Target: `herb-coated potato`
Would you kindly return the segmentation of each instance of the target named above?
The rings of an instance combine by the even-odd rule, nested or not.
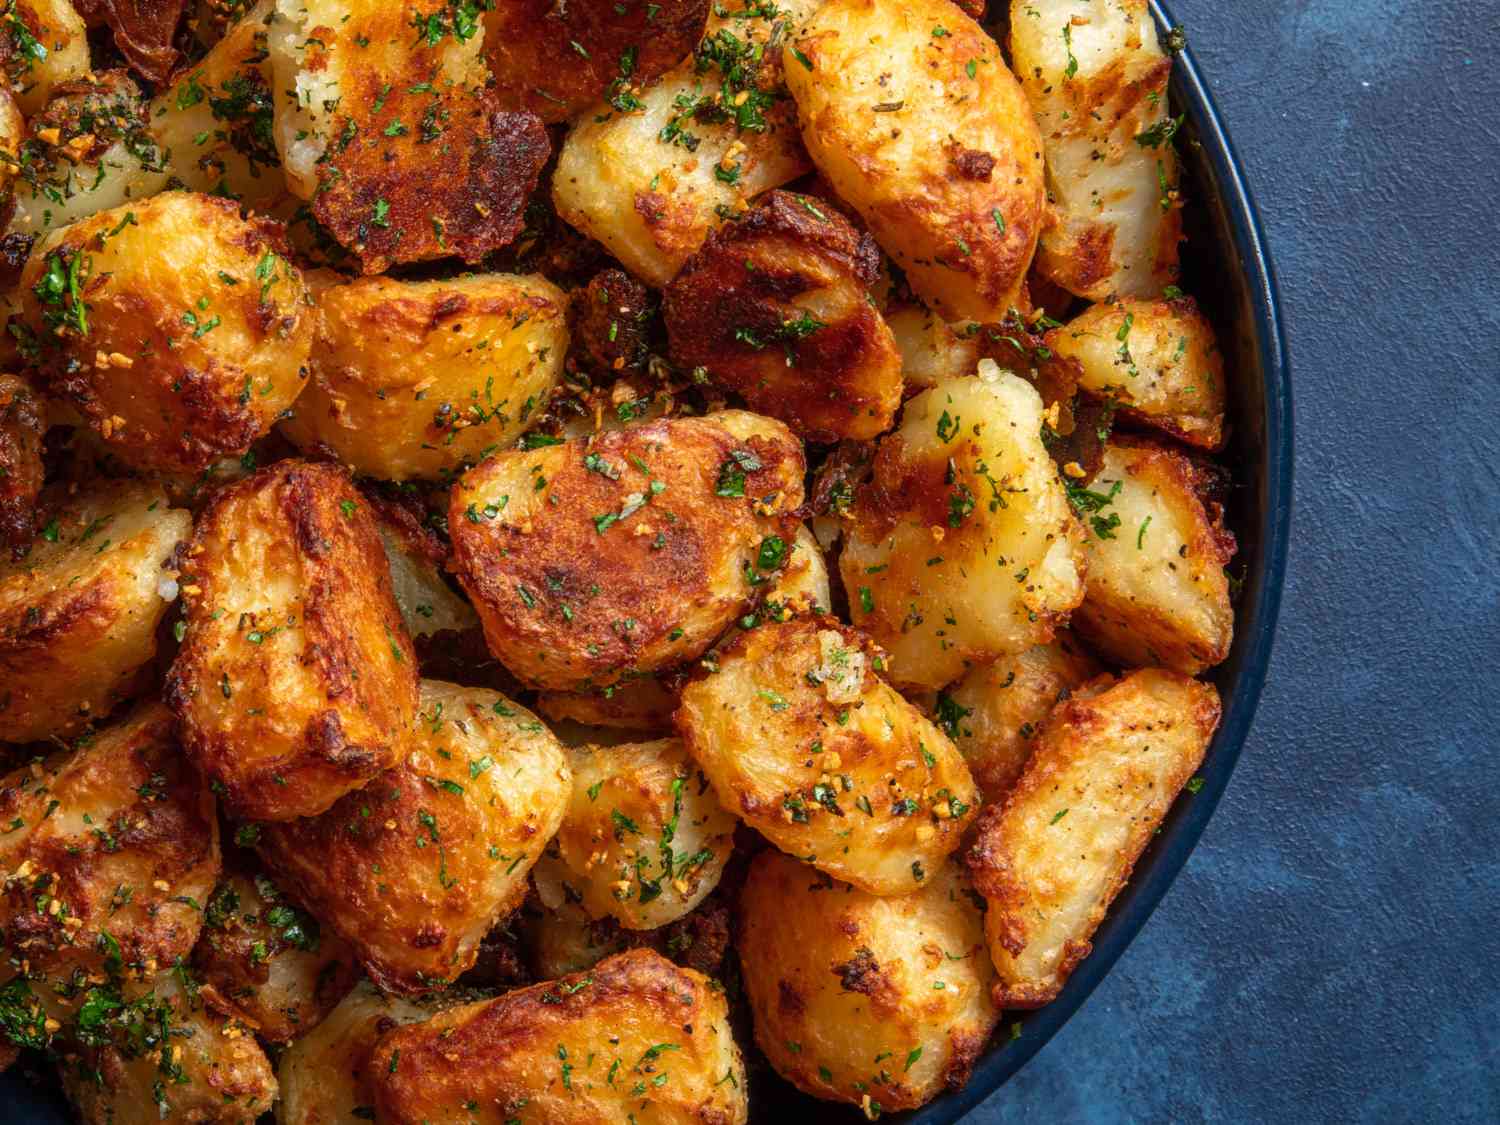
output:
[[[593,917],[612,916],[628,929],[641,930],[662,926],[688,913],[714,889],[733,848],[734,817],[726,812],[678,738],[651,742],[575,748],[569,752],[574,781],[571,803],[547,858],[538,867],[536,881],[545,903],[553,887],[569,900],[578,900]]]
[[[53,89],[59,84],[86,76],[90,70],[90,58],[85,25],[69,0],[12,0],[0,37],[0,50],[4,59],[3,67],[16,100],[24,114],[29,116],[39,111],[51,97]]]
[[[901,354],[903,380],[909,388],[928,389],[947,379],[965,377],[975,372],[980,356],[977,331],[966,331],[964,325],[951,325],[921,304],[909,304],[889,309],[884,314]]]
[[[831,879],[769,848],[755,858],[740,899],[739,956],[746,990],[754,1015],[756,1039],[777,1071],[808,1095],[861,1106],[870,1115],[919,1106],[947,1088],[961,1088],[1001,1013],[990,997],[995,975],[984,946],[983,917],[961,868],[948,865],[921,888],[897,897],[878,897]]]
[[[803,28],[796,43],[808,65],[788,65],[786,72],[809,154],[840,196],[858,210],[881,245],[904,270],[916,294],[950,320],[998,321],[1018,302],[1042,221],[1044,182],[1041,140],[1030,108],[994,41],[976,22],[947,0],[830,0]]]
[[[716,790],[720,803],[786,852],[875,894],[902,894],[916,888],[943,866],[977,807],[978,794],[964,761],[947,736],[877,676],[881,655],[868,641],[832,618],[815,617],[752,628],[715,657],[719,669],[685,688],[675,722],[689,751]]]
[[[412,996],[450,982],[474,964],[481,939],[500,918],[519,905],[526,892],[527,874],[562,821],[572,784],[562,746],[530,712],[492,692],[425,680],[409,757],[315,818],[257,826],[258,851],[284,889],[298,898],[317,918],[352,945],[372,979],[384,989]]]
[[[8,198],[8,190],[20,166],[19,156],[26,137],[26,123],[14,97],[8,89],[0,85],[0,198]]]
[[[42,442],[46,429],[47,417],[44,405],[27,382],[15,375],[0,374],[0,558],[6,546],[20,548],[30,542],[34,533],[34,511],[37,497],[43,485]]]
[[[302,448],[326,447],[360,473],[391,480],[446,478],[495,449],[511,446],[546,403],[562,374],[568,339],[564,295],[543,278],[492,274],[437,281],[403,281],[382,277],[365,278],[327,289],[319,297],[318,328],[311,355],[312,382],[283,431]]]
[[[199,518],[182,577],[186,614],[184,641],[166,681],[165,697],[182,721],[185,748],[237,817],[282,820],[315,815],[404,758],[418,697],[416,660],[392,593],[389,567],[376,527],[345,473],[333,466],[288,460],[222,490]]]
[[[452,491],[449,521],[456,573],[479,611],[490,648],[510,671],[535,686],[568,690],[598,686],[694,659],[742,612],[752,594],[762,544],[768,537],[790,538],[797,529],[789,514],[802,503],[804,462],[800,444],[781,423],[743,412],[727,411],[703,417],[647,422],[558,445],[496,454],[466,474]]]
[[[14,560],[0,554],[0,741],[25,742],[72,731],[94,718],[102,718],[133,691],[136,672],[156,655],[158,626],[168,607],[176,571],[171,561],[178,544],[191,533],[190,513],[170,507],[161,486],[126,482],[92,485],[54,511],[24,557]]]
[[[148,200],[95,215],[47,236],[36,245],[22,275],[23,315],[38,355],[45,390],[78,412],[121,461],[141,469],[193,473],[222,456],[239,454],[265,433],[303,388],[314,320],[300,272],[284,258],[280,226],[263,219],[242,219],[233,201],[184,192],[165,192]]]
[[[1147,443],[1118,441],[1106,448],[1102,467],[1089,484],[1089,495],[1100,508],[1088,521],[1086,594],[1073,620],[1077,631],[1086,641],[1121,664],[1139,666],[1164,665],[1193,676],[1224,661],[1233,639],[1234,617],[1225,567],[1235,554],[1235,537],[1223,527],[1221,509],[1208,496],[1213,480],[1211,472],[1181,453]]]
[[[1062,483],[1041,439],[1042,401],[1027,381],[982,362],[979,376],[945,381],[907,402],[900,428],[882,440],[875,460],[873,481],[859,492],[840,564],[853,622],[892,654],[892,679],[903,685],[936,689],[960,677],[970,665],[1049,640],[1057,623],[1082,600],[1081,528],[1070,509]]]
[[[1110,295],[1153,297],[1176,278],[1181,227],[1177,158],[1171,142],[1175,129],[1166,92],[1172,62],[1162,51],[1146,0],[1011,0],[1011,43],[1014,65],[1038,122],[1045,150],[1052,223],[1042,236],[1036,262],[1041,274],[1077,295],[1100,301]]]
[[[724,993],[698,972],[677,967],[654,952],[639,950],[613,956],[588,971],[441,1013],[426,1022],[395,1029],[377,1041],[371,1056],[377,1119],[390,1125],[594,1125],[635,1115],[640,1122],[742,1124],[748,1114],[743,1066],[731,1032]]]
[[[1225,404],[1224,365],[1212,327],[1190,298],[1170,300],[1127,300],[1093,306],[1064,326],[1052,329],[1046,336],[1046,346],[1059,361],[1074,368],[1079,388],[1116,405],[1123,415],[1156,428],[1198,448],[1215,449],[1222,445]]]
[[[1003,804],[986,808],[968,862],[976,886],[989,903],[984,923],[991,956],[998,973],[995,1002],[1006,1008],[1037,1008],[1055,997],[1077,964],[1091,952],[1090,938],[1179,791],[1197,770],[1221,714],[1215,688],[1172,672],[1146,668],[1113,683],[1107,677],[1057,707],[1045,724],[1034,754]]]

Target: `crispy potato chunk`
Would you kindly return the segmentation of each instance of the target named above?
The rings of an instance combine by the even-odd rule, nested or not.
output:
[[[479,618],[470,605],[450,588],[440,567],[447,554],[446,545],[428,528],[419,524],[411,513],[392,505],[367,497],[391,570],[393,594],[409,634],[416,640],[446,632],[461,633],[479,629]]]
[[[694,659],[742,612],[752,594],[763,541],[793,535],[796,526],[788,514],[801,504],[804,464],[800,443],[778,422],[734,410],[703,417],[653,421],[546,448],[497,454],[466,474],[452,492],[449,520],[456,572],[481,615],[490,648],[510,671],[535,686],[568,690],[596,686]]]
[[[784,3],[712,10],[703,46],[647,90],[625,92],[619,111],[603,104],[595,114],[579,116],[562,147],[553,180],[553,198],[558,214],[568,223],[602,243],[632,273],[656,288],[664,287],[725,217],[743,211],[754,196],[797,178],[810,168],[785,91],[783,45],[821,0],[790,0]]]
[[[801,1090],[822,1099],[892,1110],[917,1108],[944,1090],[962,1087],[1001,1013],[989,996],[996,976],[984,948],[983,917],[965,875],[955,865],[943,868],[919,890],[896,897],[879,897],[825,877],[787,856],[768,849],[755,858],[740,899],[739,959],[755,1023],[755,1038],[776,1070]]]
[[[1049,331],[1044,341],[1058,361],[1073,367],[1078,386],[1090,395],[1114,403],[1123,414],[1195,446],[1212,450],[1222,446],[1225,405],[1224,363],[1212,326],[1190,298],[1157,301],[1127,300],[1093,306],[1066,325]]]
[[[377,1118],[392,1125],[500,1125],[507,1120],[550,1125],[582,1125],[621,1120],[631,1111],[642,1121],[744,1123],[748,1114],[743,1066],[731,1033],[724,994],[699,973],[677,967],[654,952],[638,950],[611,957],[589,971],[441,1013],[424,1023],[395,1029],[376,1042],[371,1058]]]
[[[0,61],[20,109],[28,116],[36,113],[47,103],[57,85],[87,76],[91,68],[85,23],[68,0],[12,0],[0,38]]]
[[[948,737],[876,675],[882,656],[863,636],[826,616],[765,625],[747,632],[717,656],[718,670],[685,688],[675,722],[688,749],[714,787],[721,803],[784,850],[873,894],[900,894],[913,890],[943,866],[978,804],[978,795],[966,765]]]
[[[506,108],[532,111],[549,124],[563,122],[589,108],[609,92],[612,99],[627,107],[634,89],[646,85],[693,52],[703,32],[709,9],[708,0],[668,0],[664,4],[622,3],[617,0],[571,0],[563,5],[551,0],[497,0],[484,15],[485,49],[500,101]]]
[[[20,166],[19,156],[26,134],[26,123],[14,97],[8,89],[0,85],[0,158],[0,192],[6,192],[5,198],[9,198],[8,191]]]
[[[1003,804],[986,808],[968,862],[976,885],[989,904],[984,929],[998,976],[994,1002],[1006,1008],[1036,1008],[1055,998],[1074,968],[1091,950],[1090,939],[1175,797],[1198,768],[1220,718],[1220,702],[1214,687],[1168,671],[1146,668],[1113,683],[1108,677],[1053,710],[1023,775]]]
[[[122,461],[137,468],[194,473],[221,457],[241,453],[264,434],[303,388],[314,323],[301,273],[284,258],[280,226],[263,219],[242,220],[233,201],[183,192],[167,192],[131,207],[102,212],[44,238],[35,247],[23,273],[24,319],[38,353],[44,388],[76,411]]]
[[[1116,441],[1107,448],[1102,467],[1088,486],[1099,513],[1091,516],[1087,547],[1088,573],[1085,598],[1073,620],[1081,637],[1125,666],[1165,665],[1192,676],[1225,660],[1233,638],[1234,619],[1225,567],[1236,552],[1235,537],[1223,527],[1221,508],[1207,498],[1213,475],[1183,454],[1147,443]]]
[[[158,626],[174,596],[175,569],[169,563],[179,542],[191,533],[191,515],[169,506],[160,486],[127,482],[92,486],[55,511],[24,557],[14,561],[0,555],[0,741],[25,742],[74,731],[90,720],[103,717],[134,691],[136,673],[156,655]]]
[[[345,474],[331,465],[283,461],[221,491],[200,517],[188,555],[191,576],[183,576],[187,632],[167,680],[165,697],[183,723],[184,747],[204,774],[216,781],[227,806],[240,818],[274,820],[314,816],[404,758],[418,697],[416,660],[391,589],[390,571],[374,524]]]
[[[581,292],[575,292],[570,312],[573,353],[579,366],[603,378],[638,375],[648,362],[648,330],[653,309],[647,288],[620,269],[606,269],[595,275]]]
[[[659,676],[645,675],[592,691],[542,693],[538,699],[538,707],[544,715],[557,720],[569,720],[586,725],[633,731],[661,732],[671,729],[671,716],[677,705],[677,695]]]
[[[1076,295],[1099,301],[1109,296],[1154,297],[1177,276],[1181,221],[1177,190],[1179,170],[1171,139],[1177,128],[1170,115],[1166,90],[1172,62],[1162,51],[1146,0],[1011,0],[1011,45],[1014,63],[1043,136],[1052,225],[1043,233],[1037,256],[1038,272]]]
[[[1102,670],[1064,630],[1052,641],[971,669],[966,676],[937,697],[936,718],[963,755],[987,803],[1003,800],[1029,760],[1042,723],[1058,703]]]
[[[493,274],[438,281],[403,281],[376,276],[329,288],[319,298],[318,331],[310,356],[314,379],[283,431],[303,448],[326,446],[360,473],[391,480],[446,478],[494,449],[512,445],[546,402],[561,378],[568,340],[565,296],[544,278]]]
[[[1041,439],[1042,401],[1029,382],[984,362],[979,376],[945,381],[907,403],[900,429],[880,442],[872,483],[858,493],[840,567],[854,622],[891,653],[894,681],[912,687],[939,688],[960,677],[970,665],[1049,640],[1057,623],[1082,600],[1081,528],[1069,507],[1062,483]]]
[[[734,817],[725,811],[678,738],[644,743],[580,747],[569,752],[574,779],[572,799],[554,844],[538,868],[536,882],[546,905],[578,900],[593,917],[612,916],[628,929],[642,930],[660,927],[690,912],[715,888],[733,848]]]
[[[886,310],[885,317],[901,354],[903,380],[909,388],[928,389],[947,379],[965,377],[973,373],[980,358],[978,332],[963,330],[974,326],[951,325],[921,304],[910,304]]]
[[[275,138],[290,189],[311,204],[313,216],[338,242],[357,256],[364,273],[377,274],[396,264],[456,256],[472,263],[509,243],[522,228],[522,211],[551,149],[545,129],[535,114],[499,110],[484,89],[489,77],[480,55],[482,40],[478,6],[453,0],[278,0],[268,40],[276,90]]]
[[[872,438],[890,427],[902,395],[900,356],[889,328],[871,302],[869,290],[879,273],[879,251],[870,235],[860,235],[836,210],[807,196],[774,190],[739,221],[726,224],[713,234],[665,290],[664,313],[674,359],[683,367],[702,367],[719,386],[742,396],[753,410],[779,418],[800,435],[816,442]]]
[[[947,0],[831,0],[805,25],[797,44],[811,66],[788,66],[787,85],[796,102],[804,140],[815,164],[842,198],[858,210],[882,246],[903,269],[918,296],[951,320],[999,321],[1017,303],[1042,222],[1044,183],[1041,139],[1022,91],[987,32]]]
[[[561,745],[531,713],[493,692],[425,680],[411,756],[318,817],[258,828],[258,851],[284,887],[354,948],[372,979],[384,989],[411,996],[448,983],[474,964],[480,942],[497,920],[517,907],[526,892],[527,874],[562,821],[572,782]]]
[[[14,375],[0,374],[0,558],[6,544],[19,548],[30,542],[34,534],[34,509],[43,483],[42,444],[47,420],[44,406],[26,381]]]

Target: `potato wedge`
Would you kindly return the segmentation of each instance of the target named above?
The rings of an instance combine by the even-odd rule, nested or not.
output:
[[[861,1106],[869,1115],[920,1106],[944,1090],[963,1086],[1001,1012],[990,996],[996,975],[986,953],[982,914],[966,875],[954,864],[945,867],[919,889],[897,897],[878,897],[833,880],[769,848],[754,859],[740,899],[739,957],[745,988],[754,1015],[756,1040],[778,1073],[811,1096]]]
[[[0,374],[0,553],[6,545],[19,549],[30,542],[35,532],[34,520],[36,501],[43,485],[42,442],[46,429],[47,416],[44,404],[26,380],[14,375]]]
[[[418,697],[416,659],[392,592],[391,573],[374,524],[345,473],[333,466],[287,460],[220,491],[199,519],[188,555],[190,574],[182,579],[187,621],[182,645],[168,676],[164,697],[182,721],[185,749],[237,817],[268,820],[313,816],[405,758]]]
[[[797,105],[804,140],[815,164],[841,197],[858,210],[885,251],[904,269],[913,291],[950,320],[998,321],[1018,302],[1042,223],[1044,184],[1041,138],[1020,87],[989,34],[948,0],[831,0],[801,29],[796,44],[807,64],[787,67],[787,85]]]
[[[1036,1008],[1054,999],[1077,964],[1091,952],[1090,939],[1176,796],[1198,768],[1220,718],[1220,699],[1212,686],[1160,669],[1143,669],[1114,682],[1107,677],[1056,708],[1045,724],[1034,754],[1003,805],[990,805],[981,817],[976,842],[967,859],[976,886],[986,899],[985,933],[998,975],[994,1001],[1004,1008]]]
[[[966,377],[974,372],[980,358],[977,325],[951,325],[921,304],[908,304],[887,309],[885,319],[892,332],[901,355],[903,381],[909,388],[928,389],[947,379]]]
[[[28,116],[35,114],[49,101],[58,85],[87,76],[91,67],[85,24],[69,0],[12,0],[0,38],[0,58],[11,89],[22,112]]]

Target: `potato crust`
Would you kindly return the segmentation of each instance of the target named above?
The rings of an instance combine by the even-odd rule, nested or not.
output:
[[[416,659],[394,598],[388,564],[374,523],[345,473],[333,466],[288,460],[220,491],[199,519],[182,579],[186,621],[183,643],[167,678],[164,697],[182,721],[185,750],[204,774],[215,781],[229,810],[243,819],[282,820],[315,815],[403,759],[418,699]]]
[[[716,790],[720,803],[786,852],[874,894],[903,894],[921,885],[944,865],[978,806],[978,794],[964,761],[947,736],[875,674],[884,665],[880,653],[864,636],[829,617],[808,617],[751,629],[715,657],[718,670],[685,687],[675,720],[684,744]]]
[[[570,690],[600,686],[696,658],[741,613],[755,589],[782,561],[761,572],[762,546],[773,537],[784,547],[797,528],[789,514],[801,504],[804,463],[800,444],[782,424],[749,413],[726,411],[708,416],[647,422],[548,447],[497,454],[464,475],[452,492],[449,516],[455,571],[480,614],[491,651],[514,674],[536,687]]]
[[[526,891],[528,873],[561,823],[572,780],[561,746],[530,712],[493,692],[425,680],[410,756],[316,818],[257,826],[258,851],[280,884],[354,948],[370,977],[384,990],[412,996],[446,985],[474,964],[481,940],[497,920],[518,906]]]
[[[1018,302],[1041,226],[1044,198],[1042,142],[1028,104],[995,43],[976,22],[946,0],[830,0],[803,28],[796,43],[809,64],[787,68],[787,85],[797,105],[804,140],[815,164],[843,199],[856,208],[922,299],[951,320],[999,321]]]
[[[35,348],[44,390],[73,408],[125,464],[150,471],[194,473],[223,456],[239,454],[260,438],[303,388],[314,323],[302,275],[286,258],[280,225],[264,219],[241,219],[234,201],[185,192],[165,192],[146,201],[99,213],[43,238],[34,249],[22,275],[23,317]]]
[[[1035,1008],[1054,999],[1075,967],[1091,950],[1090,939],[1176,796],[1197,769],[1220,718],[1220,702],[1215,688],[1170,671],[1144,668],[1114,682],[1109,676],[1057,707],[1045,724],[1033,756],[1003,805],[989,805],[980,821],[976,842],[967,859],[976,885],[987,901],[986,936],[998,976],[993,999],[1004,1008]]]
[[[746,991],[754,1015],[756,1039],[777,1072],[806,1093],[827,1100],[848,1102],[876,1112],[915,1108],[947,1089],[961,1089],[1001,1013],[990,995],[996,977],[984,947],[983,917],[967,878],[957,866],[945,867],[919,890],[897,897],[878,897],[825,877],[787,856],[768,849],[755,858],[741,895],[738,951]]]
[[[561,378],[568,340],[565,296],[544,278],[489,274],[439,281],[404,281],[374,276],[331,287],[320,294],[316,336],[310,357],[313,381],[282,430],[303,449],[326,447],[359,472],[388,480],[445,479],[495,449],[512,445],[533,417],[539,414]]]
[[[812,197],[773,190],[740,220],[723,225],[688,262],[664,292],[664,314],[674,359],[684,368],[702,367],[718,385],[743,397],[752,409],[779,419],[804,438],[818,442],[873,438],[890,427],[901,398],[901,358],[890,330],[871,302],[869,289],[879,274],[879,252],[872,237],[858,233],[837,211]]]
[[[744,1069],[731,1034],[725,995],[698,972],[679,968],[652,951],[636,950],[606,959],[588,971],[439,1014],[425,1023],[393,1029],[376,1043],[371,1056],[377,1118],[392,1125],[500,1125],[507,1121],[553,1125],[586,1125],[622,1119],[632,1110],[644,1121],[740,1125],[747,1120]]]
[[[8,10],[15,15],[0,32],[0,63],[21,111],[29,117],[39,111],[51,97],[55,87],[62,83],[83,77],[90,72],[90,57],[84,22],[68,0],[15,0]],[[32,43],[43,48],[45,52],[40,58]]]
[[[0,554],[6,545],[16,548],[23,548],[33,538],[35,502],[43,484],[42,443],[46,428],[45,407],[27,382],[17,376],[0,373]]]
[[[171,562],[178,545],[192,530],[188,512],[170,507],[161,486],[135,482],[94,484],[52,512],[22,558],[0,557],[0,741],[25,742],[74,731],[90,720],[107,716],[115,705],[133,695],[137,673],[157,652],[157,628],[168,607],[177,566]]]

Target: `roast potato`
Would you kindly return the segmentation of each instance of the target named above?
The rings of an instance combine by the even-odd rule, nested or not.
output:
[[[743,1123],[748,1115],[743,1065],[731,1034],[725,993],[696,971],[679,968],[652,951],[636,950],[611,957],[586,972],[443,1012],[424,1023],[395,1028],[380,1039],[371,1052],[376,1118],[391,1125],[501,1125],[508,1121],[554,1125],[583,1125],[624,1120],[632,1112],[641,1121]]]
[[[511,672],[534,686],[567,690],[597,686],[693,659],[743,610],[752,594],[764,540],[791,538],[797,526],[788,514],[802,502],[803,457],[800,444],[780,422],[728,410],[705,417],[648,422],[557,445],[497,454],[464,475],[452,492],[449,517],[455,571],[480,614],[491,650]]]
[[[928,389],[947,379],[965,377],[973,373],[980,358],[977,324],[951,325],[921,304],[905,304],[886,310],[885,317],[901,354],[903,380],[908,388]]]
[[[550,908],[533,899],[518,915],[522,940],[532,967],[540,978],[550,979],[584,971],[626,948],[629,932],[622,930],[612,917],[592,918],[579,904],[566,900]]]
[[[469,603],[451,589],[440,566],[447,555],[447,545],[428,528],[420,525],[411,513],[367,494],[366,500],[374,517],[390,568],[393,594],[408,632],[416,642],[443,632],[462,633],[479,629],[479,618]]]
[[[26,380],[14,375],[0,374],[0,556],[6,545],[20,549],[30,542],[34,534],[34,513],[36,500],[43,484],[42,443],[47,420],[45,407]]]
[[[334,466],[288,460],[220,491],[198,520],[182,580],[187,622],[182,645],[167,678],[165,697],[182,721],[185,748],[237,817],[271,820],[313,816],[405,758],[418,698],[416,659],[394,598],[388,563],[373,521],[345,474]]]
[[[0,36],[0,56],[7,79],[22,112],[29,116],[38,112],[48,101],[59,84],[85,77],[91,68],[85,24],[69,0],[12,0]]]
[[[134,693],[136,674],[157,652],[157,628],[175,594],[174,551],[192,530],[189,512],[170,507],[161,486],[137,482],[92,484],[46,514],[43,530],[31,540],[28,553],[16,560],[0,554],[0,741],[25,742],[74,731],[92,719],[106,717],[114,706]]]
[[[990,998],[996,974],[986,954],[982,915],[965,875],[957,865],[946,866],[920,888],[900,896],[882,898],[833,880],[771,849],[754,859],[740,899],[739,956],[745,988],[754,1016],[756,1040],[778,1073],[814,1097],[859,1105],[870,1115],[919,1106],[947,1088],[961,1088],[999,1017],[999,1008]]]
[[[830,0],[800,31],[796,44],[806,64],[787,65],[787,86],[796,102],[804,140],[815,164],[841,197],[858,210],[885,251],[902,267],[914,292],[949,320],[997,321],[1018,303],[1043,219],[1044,183],[1041,137],[1021,89],[989,34],[948,0]]]
[[[863,636],[828,617],[806,617],[752,629],[714,657],[718,668],[685,688],[675,722],[689,751],[714,787],[721,804],[786,852],[875,894],[903,894],[917,887],[942,867],[977,808],[978,794],[964,761],[947,736],[876,675],[883,657]]]
[[[604,727],[627,731],[662,732],[671,728],[671,716],[677,705],[677,693],[659,675],[642,675],[594,690],[571,692],[566,691],[544,692],[538,698],[538,707],[544,715],[557,720],[568,720],[591,727]]]

